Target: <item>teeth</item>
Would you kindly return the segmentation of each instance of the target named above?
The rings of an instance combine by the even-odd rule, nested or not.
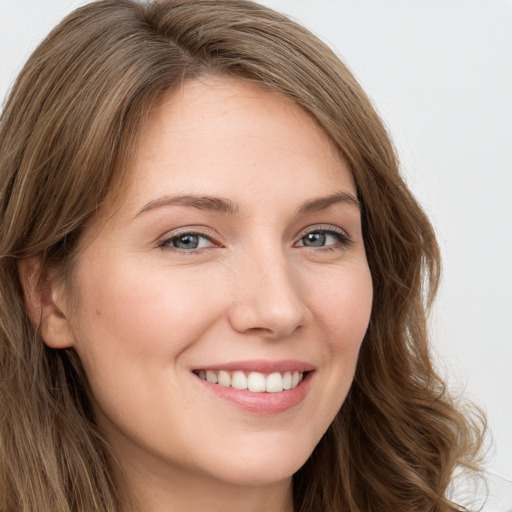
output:
[[[303,379],[303,372],[283,372],[285,373],[276,372],[266,375],[259,372],[251,372],[247,375],[242,371],[235,371],[231,373],[227,371],[221,370],[217,372],[210,370],[205,371],[200,370],[197,374],[201,379],[225,387],[232,387],[239,390],[247,390],[258,393],[265,392],[274,393],[295,388]]]
[[[277,372],[267,375],[266,384],[266,392],[280,392],[284,390],[283,382],[283,378],[281,374]]]
[[[229,374],[225,371],[219,371],[218,376],[218,384],[225,387],[230,387],[231,385],[231,378]]]
[[[248,380],[243,371],[234,371],[232,377],[231,382],[231,386],[236,389],[243,390],[247,389],[248,387]]]
[[[264,392],[266,389],[266,380],[264,375],[260,373],[256,372],[251,372],[248,377],[248,387],[249,391],[256,392]]]
[[[214,372],[209,370],[207,371],[206,372],[206,380],[211,383],[217,383],[218,381],[217,374]]]

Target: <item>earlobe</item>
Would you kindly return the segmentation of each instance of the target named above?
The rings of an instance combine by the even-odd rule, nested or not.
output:
[[[42,339],[49,347],[59,349],[73,346],[73,338],[66,313],[62,290],[63,284],[55,278],[55,274],[43,266],[40,257],[34,257],[23,260],[18,263],[18,270],[23,291],[28,314],[34,325],[39,328]]]

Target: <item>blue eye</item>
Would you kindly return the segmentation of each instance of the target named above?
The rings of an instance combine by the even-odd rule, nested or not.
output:
[[[214,246],[213,242],[207,237],[203,235],[196,233],[184,233],[177,236],[172,237],[163,241],[160,245],[160,247],[169,248],[173,248],[184,251],[191,251],[204,248]]]
[[[347,246],[350,242],[349,238],[343,233],[331,230],[316,230],[308,233],[300,239],[297,243],[298,246],[313,248],[326,248],[343,247]]]

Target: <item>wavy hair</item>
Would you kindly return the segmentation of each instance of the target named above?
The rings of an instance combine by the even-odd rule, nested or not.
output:
[[[115,462],[94,420],[85,376],[75,351],[49,349],[27,313],[17,262],[36,256],[59,269],[71,269],[83,225],[105,202],[107,194],[124,190],[137,143],[149,111],[161,95],[188,80],[208,75],[220,75],[258,82],[294,101],[314,118],[350,165],[362,206],[363,235],[374,288],[374,301],[370,324],[362,346],[353,384],[340,412],[304,466],[293,477],[295,512],[455,511],[464,509],[445,496],[457,467],[476,468],[475,461],[480,448],[482,418],[476,409],[466,410],[452,398],[431,364],[425,318],[437,288],[440,273],[439,252],[430,222],[400,177],[396,155],[382,122],[350,71],[329,48],[304,28],[272,10],[246,0],[158,0],[144,3],[133,0],[100,0],[77,10],[60,23],[30,57],[13,87],[0,119],[0,509],[4,512],[117,512],[121,503],[111,475]]]

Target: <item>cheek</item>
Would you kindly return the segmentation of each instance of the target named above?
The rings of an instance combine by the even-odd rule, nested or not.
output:
[[[79,293],[77,299],[78,312],[73,330],[75,337],[75,347],[84,367],[97,406],[116,422],[129,424],[128,430],[134,429],[137,422],[133,418],[133,404],[145,404],[155,410],[162,409],[161,396],[154,393],[155,389],[166,389],[178,391],[183,357],[189,347],[198,342],[218,316],[219,303],[206,294],[202,279],[187,272],[175,272],[171,268],[136,265],[132,262],[112,261],[109,265],[105,258],[101,265],[95,263],[86,265],[77,273],[76,282]],[[126,417],[132,418],[128,423]]]
[[[314,316],[322,327],[326,342],[323,346],[323,359],[328,370],[325,374],[325,381],[321,383],[325,393],[328,422],[321,425],[325,430],[341,407],[347,395],[352,384],[362,342],[368,327],[372,307],[373,291],[371,275],[367,265],[362,265],[346,268],[342,271],[334,272],[331,279],[326,280],[324,289],[312,299],[315,305]]]
[[[79,282],[81,291],[79,299],[80,323],[78,330],[87,344],[101,343],[103,351],[108,346],[121,348],[125,351],[141,352],[147,356],[161,348],[168,350],[172,347],[174,352],[179,352],[181,348],[207,328],[209,313],[215,306],[215,302],[206,299],[203,286],[178,272],[174,273],[168,269],[151,269],[145,272],[135,272],[120,265],[113,265],[104,271],[82,277]]]
[[[325,432],[342,406],[352,384],[361,345],[367,329],[371,313],[373,293],[371,276],[368,268],[364,261],[357,265],[333,268],[330,276],[324,275],[324,280],[316,279],[324,285],[309,287],[310,309],[315,320],[313,329],[319,329],[318,341],[322,371],[317,375],[320,393],[315,399],[318,405],[317,413],[312,416],[310,425],[313,431],[312,439],[318,440]]]
[[[330,349],[340,353],[357,354],[368,326],[372,307],[373,291],[371,275],[367,265],[360,264],[356,266],[345,268],[341,271],[333,272],[329,279],[323,281],[324,286],[312,292],[311,307],[314,311],[314,315],[329,333]]]
[[[104,409],[120,415],[125,405],[125,397],[132,397],[127,401],[146,403],[153,397],[152,389],[178,389],[181,369],[189,347],[198,342],[218,315],[219,304],[206,295],[201,281],[191,280],[189,276],[163,268],[153,268],[135,272],[126,265],[117,263],[101,269],[94,265],[88,265],[96,271],[79,275],[80,293],[78,300],[78,322],[74,331],[76,349],[81,360],[94,396]]]

